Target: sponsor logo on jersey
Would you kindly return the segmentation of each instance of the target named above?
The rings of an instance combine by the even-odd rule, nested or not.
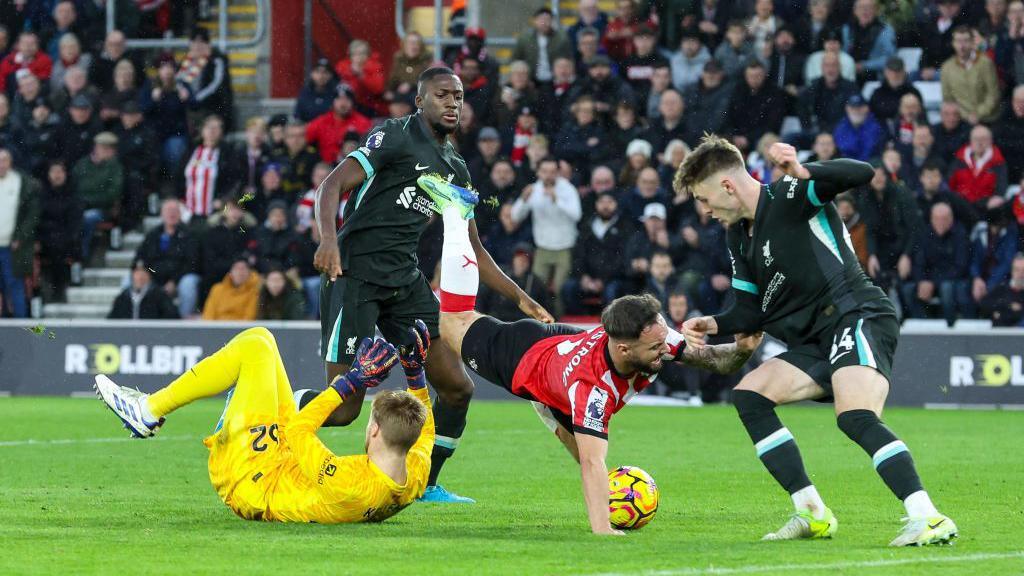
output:
[[[582,361],[585,356],[590,353],[600,340],[604,334],[603,330],[595,330],[590,336],[585,345],[576,347],[574,355],[569,359],[563,371],[563,385],[567,385],[569,379],[575,369]]]
[[[776,293],[780,288],[786,279],[785,275],[780,272],[776,272],[767,286],[762,302],[761,311],[765,312],[772,301]]]
[[[413,186],[406,186],[399,195],[396,201],[396,205],[419,212],[425,216],[431,216],[434,212],[432,208],[433,202],[425,196],[417,194],[417,187]]]
[[[363,146],[358,149],[363,155],[368,156],[369,156],[371,152],[369,148]]]
[[[789,176],[785,178],[790,180],[790,184],[787,193],[787,199],[793,199],[795,196],[795,191],[799,181],[795,178]]]
[[[766,240],[763,246],[762,251],[763,249],[764,263],[765,267],[771,266],[773,262],[773,258],[770,251],[770,240]]]
[[[412,206],[416,196],[416,189],[417,188],[410,186],[403,189],[395,203],[404,206],[404,208],[408,209]]]
[[[603,431],[604,427],[604,420],[608,396],[608,392],[601,388],[596,387],[590,390],[583,420],[583,426],[596,431]]]
[[[417,162],[415,166],[414,165],[415,170],[420,171],[426,170],[430,166],[428,165],[424,165],[422,166]]]
[[[379,148],[382,144],[384,138],[384,134],[383,129],[369,136],[366,142],[366,147],[370,149],[375,149]]]
[[[562,342],[557,345],[557,351],[559,355],[564,356],[568,354],[580,344],[584,341],[584,337],[580,339],[575,341],[570,340]]]
[[[475,358],[470,358],[468,362],[469,367],[475,371],[478,371],[478,364]]]
[[[353,336],[348,339],[346,343],[346,347],[345,354],[354,354],[356,345],[357,337]]]
[[[331,463],[332,456],[328,455],[322,461],[320,469],[318,473],[317,480],[318,485],[323,485],[326,472],[327,468],[334,468],[334,464]],[[332,469],[331,476],[336,471]]]

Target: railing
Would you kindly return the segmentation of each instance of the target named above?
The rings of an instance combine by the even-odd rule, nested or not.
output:
[[[217,39],[213,40],[222,51],[233,48],[247,48],[256,46],[262,42],[268,29],[267,23],[269,19],[269,7],[268,0],[256,0],[257,9],[256,22],[256,29],[251,39],[242,40],[228,40],[228,0],[219,0],[218,27]],[[187,47],[189,43],[188,39],[176,38],[170,39],[127,39],[126,44],[128,48],[157,49],[170,49]],[[116,29],[116,10],[109,8],[106,12],[106,28],[108,33]],[[108,6],[114,4],[113,0],[109,0]]]
[[[442,60],[442,48],[446,46],[462,46],[463,38],[444,38],[443,21],[443,0],[434,0],[435,19],[434,24],[434,37],[424,37],[424,42],[433,45],[434,60]],[[395,23],[396,34],[400,38],[404,38],[406,33],[404,22],[405,13],[404,6],[404,0],[396,0]],[[488,37],[487,44],[494,46],[515,46],[516,37]],[[557,28],[560,19],[559,0],[550,0],[551,8],[555,25]],[[469,0],[466,5],[473,6],[474,0]]]

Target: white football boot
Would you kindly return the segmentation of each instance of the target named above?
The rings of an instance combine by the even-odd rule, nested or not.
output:
[[[154,421],[148,421],[144,415],[148,412],[144,407],[148,395],[140,391],[117,385],[105,375],[100,374],[95,377],[94,389],[99,397],[115,415],[119,417],[123,424],[124,428],[128,429],[134,438],[145,438],[153,436],[164,422],[164,417]]]

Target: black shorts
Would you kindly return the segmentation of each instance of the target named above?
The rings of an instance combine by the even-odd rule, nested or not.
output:
[[[425,322],[433,338],[438,337],[439,303],[425,277],[420,273],[417,279],[405,286],[395,288],[377,285],[348,276],[341,276],[333,283],[323,276],[321,286],[321,342],[320,355],[326,362],[348,365],[352,364],[356,349],[363,338],[375,336],[375,326],[386,340],[397,346],[406,343],[408,330],[417,318]]]
[[[848,366],[867,366],[875,369],[891,383],[893,358],[897,347],[899,334],[899,323],[894,315],[885,313],[865,313],[853,312],[840,319],[832,330],[816,341],[808,342],[792,348],[777,357],[802,370],[827,392],[826,401],[832,397],[832,376],[835,371]]]
[[[526,319],[509,323],[500,321],[490,316],[484,316],[475,321],[468,329],[464,337],[461,354],[463,362],[483,378],[506,389],[511,392],[514,374],[522,358],[531,347],[541,340],[555,336],[577,334],[585,331],[579,328],[565,324],[544,324],[532,319]]]

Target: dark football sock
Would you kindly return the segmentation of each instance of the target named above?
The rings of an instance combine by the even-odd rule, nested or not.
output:
[[[451,406],[438,397],[433,406],[436,436],[431,458],[431,469],[427,484],[431,486],[437,484],[437,479],[446,460],[454,454],[466,425],[466,417],[468,410],[468,405],[459,408]]]
[[[791,433],[782,424],[775,412],[775,403],[758,393],[746,390],[736,390],[733,395],[734,403],[741,419],[755,445],[757,455],[774,478],[788,493],[792,494],[812,484],[806,473],[798,447]]]
[[[911,455],[905,444],[896,437],[880,420],[873,411],[860,409],[843,412],[836,418],[839,428],[871,456],[876,471],[896,497],[902,501],[915,492],[923,490],[922,484],[918,475]]]

